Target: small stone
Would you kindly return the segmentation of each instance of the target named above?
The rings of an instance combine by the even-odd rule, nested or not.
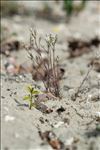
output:
[[[95,116],[100,118],[100,112],[96,112],[95,114],[97,115]]]
[[[67,139],[65,143],[66,146],[70,146],[74,141],[74,138],[72,137],[68,139]]]
[[[61,121],[59,122],[53,126],[55,127],[53,128],[58,128],[64,124],[65,123]]]
[[[7,115],[5,117],[5,122],[12,121],[16,120],[15,119],[15,117]]]

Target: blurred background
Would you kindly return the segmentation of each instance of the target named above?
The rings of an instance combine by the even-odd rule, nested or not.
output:
[[[98,0],[91,1],[83,0],[55,0],[19,1],[9,1],[1,0],[1,10],[0,14],[1,20],[1,27],[0,34],[1,32],[0,45],[1,43],[0,52],[1,63],[0,70],[0,74],[2,78],[2,115],[2,146],[4,150],[17,149],[30,149],[39,146],[45,146],[39,135],[38,126],[43,131],[53,130],[66,147],[66,149],[91,150],[100,150],[100,108],[99,104],[100,104],[98,93],[99,89],[100,69],[100,1]],[[42,38],[42,44],[41,53],[45,59],[45,50],[43,49],[46,45],[45,40],[48,34],[57,35],[58,40],[56,44],[56,54],[59,58],[60,66],[62,71],[60,84],[62,93],[65,97],[60,101],[56,100],[46,102],[46,108],[52,108],[53,110],[52,114],[43,114],[40,110],[36,109],[29,110],[23,101],[23,96],[25,96],[25,92],[24,87],[28,84],[34,83],[35,86],[40,87],[43,91],[43,85],[39,79],[39,83],[33,76],[37,77],[38,73],[34,75],[34,64],[30,61],[29,56],[24,46],[29,46],[31,40],[30,35],[30,29],[37,31],[37,35]],[[89,68],[94,62],[94,67],[85,83],[82,87],[83,91],[79,93],[81,95],[78,101],[72,101],[73,94],[82,82],[87,74]],[[42,72],[42,65],[36,66]],[[97,92],[96,98],[92,99],[91,95],[94,96]],[[95,149],[95,144],[99,148]],[[35,51],[33,50],[33,56]]]

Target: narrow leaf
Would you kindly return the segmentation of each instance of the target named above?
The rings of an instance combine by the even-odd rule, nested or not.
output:
[[[30,95],[25,95],[27,96],[24,96],[23,100],[30,100]]]
[[[36,90],[33,90],[32,93],[34,95],[40,94],[40,91]]]
[[[30,84],[27,88],[27,90],[30,94],[33,88]]]

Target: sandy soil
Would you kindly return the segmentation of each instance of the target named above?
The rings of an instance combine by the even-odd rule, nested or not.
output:
[[[69,37],[75,37],[81,39],[86,39],[88,40],[96,35],[100,36],[100,31],[99,27],[100,23],[99,13],[97,10],[98,7],[96,3],[91,2],[87,6],[76,18],[73,17],[70,23],[65,23],[65,21],[60,21],[57,23],[41,18],[37,18],[34,14],[30,17],[25,17],[15,16],[11,19],[7,18],[2,18],[2,24],[6,26],[11,26],[11,32],[16,31],[18,37],[24,42],[28,43],[30,34],[29,30],[31,27],[36,29],[40,35],[44,35],[50,33],[58,35],[58,42],[56,48],[56,52],[59,57],[61,61],[61,65],[65,70],[64,78],[61,82],[61,86],[63,95],[63,99],[52,100],[52,99],[44,103],[49,107],[53,109],[53,113],[47,114],[43,113],[34,107],[30,111],[26,104],[23,100],[23,96],[26,94],[25,87],[30,84],[41,84],[33,81],[30,74],[14,76],[8,75],[4,73],[1,73],[1,149],[4,150],[47,150],[51,149],[52,150],[51,146],[40,138],[38,131],[39,127],[42,132],[50,130],[53,131],[60,140],[66,145],[69,150],[100,150],[100,130],[97,134],[95,130],[97,124],[100,123],[100,113],[98,121],[97,112],[100,112],[100,99],[96,100],[96,101],[89,98],[89,94],[93,96],[99,93],[98,87],[99,73],[93,69],[89,75],[88,78],[82,87],[84,92],[74,102],[71,98],[72,94],[79,86],[82,81],[86,75],[88,70],[88,65],[90,61],[97,53],[100,55],[100,47],[97,48],[93,47],[93,49],[90,53],[81,55],[83,56],[70,59],[67,58],[68,54],[68,41]],[[12,56],[16,56],[18,58],[16,60],[18,63],[29,62],[26,51],[24,49],[17,51],[11,53]],[[2,54],[2,62],[1,64],[3,67],[8,58]],[[57,113],[57,109],[61,108],[61,105],[65,110],[60,114]],[[88,88],[88,91],[84,90],[84,89]]]

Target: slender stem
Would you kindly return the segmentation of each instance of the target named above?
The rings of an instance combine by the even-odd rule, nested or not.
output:
[[[29,109],[33,108],[32,107],[32,93],[31,91],[30,98],[30,102]]]
[[[75,94],[75,100],[76,98],[77,97],[79,93],[81,88],[89,75],[93,67],[93,64],[89,69],[86,75],[82,81],[79,87],[78,88],[77,92]]]

